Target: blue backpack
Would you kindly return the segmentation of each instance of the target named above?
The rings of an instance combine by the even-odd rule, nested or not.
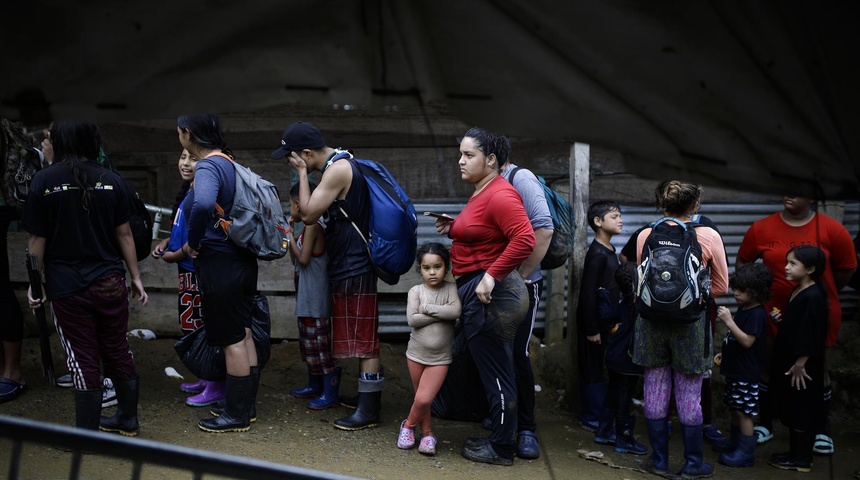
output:
[[[536,175],[544,190],[545,197],[549,208],[554,230],[547,252],[541,262],[541,269],[546,270],[554,269],[564,265],[573,252],[574,243],[575,219],[573,210],[568,201],[557,192],[547,185],[543,177]],[[520,168],[516,167],[510,173],[510,182],[512,186],[516,174]]]
[[[365,236],[350,218],[350,222],[366,242],[369,255],[375,272],[379,278],[389,285],[398,284],[400,275],[409,271],[414,262],[417,249],[417,217],[413,203],[388,170],[381,164],[375,161],[354,158],[350,152],[338,149],[337,154],[328,161],[328,165],[338,160],[345,158],[353,162],[366,181],[370,198],[369,237]],[[341,208],[341,212],[348,220],[348,216]]]

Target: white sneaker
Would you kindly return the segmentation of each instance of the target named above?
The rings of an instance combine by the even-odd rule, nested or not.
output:
[[[116,392],[111,379],[106,377],[103,382],[102,408],[106,408],[117,405],[118,401],[117,402]]]
[[[56,381],[56,385],[59,387],[68,388],[73,387],[73,381],[70,373],[68,373],[57,377]]]

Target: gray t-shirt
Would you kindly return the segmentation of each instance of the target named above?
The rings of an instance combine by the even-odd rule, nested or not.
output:
[[[295,311],[296,317],[327,318],[331,316],[331,298],[328,271],[328,254],[326,250],[320,255],[316,256],[312,255],[308,265],[302,265],[296,260],[295,268],[298,279]],[[296,239],[298,248],[303,248],[304,232]]]
[[[514,163],[510,163],[501,175],[509,182],[511,173],[515,168],[519,168],[514,180],[513,186],[518,192],[522,198],[525,209],[531,224],[534,231],[542,228],[554,230],[552,220],[542,184],[530,170],[518,167]],[[542,277],[540,266],[526,279],[534,282],[540,281]]]

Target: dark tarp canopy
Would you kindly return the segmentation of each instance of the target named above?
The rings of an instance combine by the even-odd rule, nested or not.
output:
[[[751,191],[792,192],[831,199],[860,199],[860,101],[860,47],[857,10],[851,2],[757,1],[680,1],[424,0],[277,0],[247,1],[210,0],[123,2],[100,0],[62,3],[32,0],[5,3],[0,40],[4,73],[0,77],[0,115],[38,125],[50,118],[77,117],[105,120],[163,118],[191,112],[251,112],[290,104],[364,107],[402,104],[443,105],[465,121],[517,136],[591,143],[623,152],[627,169],[651,179],[680,178]]]

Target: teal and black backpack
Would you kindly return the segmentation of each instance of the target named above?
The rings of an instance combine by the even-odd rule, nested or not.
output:
[[[568,201],[557,192],[547,185],[545,179],[539,175],[535,175],[543,187],[545,196],[552,220],[554,231],[549,247],[541,263],[541,268],[546,271],[563,266],[572,253],[574,245],[575,219],[572,207]],[[514,177],[519,170],[517,166],[511,172],[509,181],[513,185]]]

